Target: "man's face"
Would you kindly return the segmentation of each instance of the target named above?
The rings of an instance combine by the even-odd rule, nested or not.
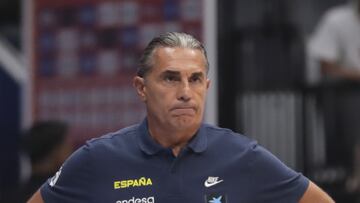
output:
[[[153,54],[153,68],[148,72],[144,78],[136,77],[134,83],[141,98],[146,103],[148,122],[154,126],[158,126],[170,130],[194,130],[199,127],[203,117],[205,100],[206,95],[209,84],[206,74],[206,64],[205,59],[201,51],[195,49],[181,48],[162,47],[156,49]]]

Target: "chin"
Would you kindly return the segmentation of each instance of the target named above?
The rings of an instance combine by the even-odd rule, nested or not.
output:
[[[174,118],[176,119],[172,122],[174,127],[180,130],[184,130],[188,128],[192,128],[200,125],[200,124],[199,120],[193,117],[189,116],[181,116],[176,118]]]

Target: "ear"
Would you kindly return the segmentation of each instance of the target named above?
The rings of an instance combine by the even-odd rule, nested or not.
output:
[[[133,79],[133,85],[135,88],[142,101],[144,101],[145,103],[146,99],[145,88],[145,83],[144,78],[137,76],[136,75]]]
[[[209,80],[211,79],[207,79],[206,82],[206,89],[209,89],[211,81]]]

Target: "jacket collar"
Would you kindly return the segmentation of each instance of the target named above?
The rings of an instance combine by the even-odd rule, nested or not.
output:
[[[166,149],[155,141],[151,136],[148,129],[147,119],[146,118],[139,124],[138,129],[137,140],[140,148],[143,152],[149,155],[154,155],[161,151]],[[196,153],[200,153],[204,152],[207,148],[207,140],[206,127],[202,124],[197,132],[189,142],[186,146],[192,150],[192,151]]]

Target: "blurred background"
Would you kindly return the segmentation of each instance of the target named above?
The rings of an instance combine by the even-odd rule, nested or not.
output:
[[[325,12],[332,7],[347,3],[347,0],[230,0],[225,1],[207,0],[75,0],[71,1],[53,0],[0,0],[0,145],[0,202],[22,202],[13,197],[19,195],[22,187],[30,180],[35,170],[33,158],[34,150],[41,149],[37,158],[60,150],[52,140],[69,143],[73,151],[87,140],[135,123],[140,121],[145,115],[143,106],[132,87],[131,80],[137,68],[137,61],[142,50],[150,39],[164,31],[183,31],[193,35],[206,44],[209,53],[210,65],[210,77],[213,81],[207,103],[205,121],[235,130],[256,139],[289,166],[303,173],[323,188],[338,202],[356,202],[360,191],[360,183],[348,189],[347,184],[353,172],[352,167],[343,160],[349,159],[349,146],[341,144],[346,136],[329,137],[327,131],[326,119],[334,115],[327,114],[321,99],[325,89],[333,88],[322,83],[318,62],[309,57],[308,48],[310,39]],[[51,121],[50,130],[35,131],[35,127]],[[66,133],[66,138],[56,138],[54,131]],[[44,135],[30,140],[32,133],[41,131]],[[45,157],[47,161],[54,158]]]

